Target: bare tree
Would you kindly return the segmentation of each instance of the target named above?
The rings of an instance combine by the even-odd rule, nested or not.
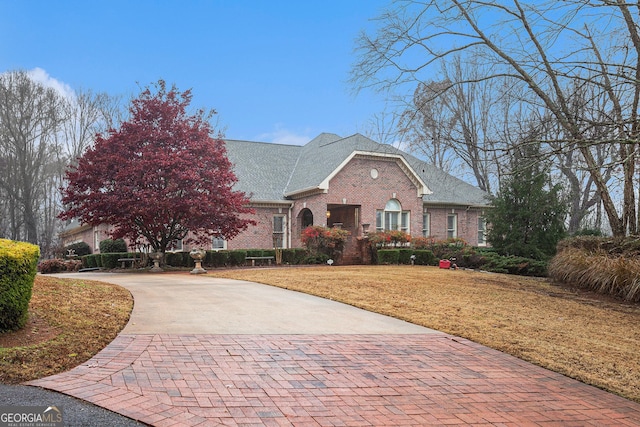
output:
[[[441,91],[441,86],[448,86],[449,82],[443,82],[436,82],[420,83],[414,92],[411,105],[405,108],[399,120],[398,130],[403,139],[407,141],[409,151],[414,153],[446,172],[451,172],[455,162],[454,150],[449,143],[449,135],[451,134],[454,120],[446,107],[448,99],[444,97],[438,98],[433,95]]]
[[[469,170],[478,187],[487,192],[492,192],[492,181],[496,181],[498,170],[497,163],[498,149],[496,135],[497,100],[501,94],[498,86],[500,82],[491,80],[485,82],[482,78],[482,65],[475,61],[464,65],[459,56],[454,56],[452,62],[443,65],[441,73],[442,79],[436,82],[420,83],[414,93],[412,105],[406,108],[402,116],[401,130],[409,139],[413,149],[424,153],[429,160],[447,171],[454,166]]]
[[[638,32],[638,5],[610,0],[595,2],[583,0],[524,3],[514,0],[509,2],[461,0],[396,1],[394,7],[379,18],[380,26],[374,36],[362,33],[358,40],[359,57],[352,71],[352,81],[357,89],[368,88],[391,90],[409,82],[419,82],[439,64],[457,55],[475,56],[490,66],[485,75],[471,80],[456,81],[457,84],[508,77],[517,91],[526,90],[528,95],[522,100],[530,113],[547,110],[563,131],[563,140],[556,141],[558,150],[577,150],[600,199],[614,235],[638,232],[634,189],[635,167],[638,143],[638,105],[640,101],[640,38]],[[592,117],[576,116],[571,104],[571,91],[576,85],[587,86],[606,97],[604,122],[594,123]],[[622,186],[622,208],[618,211],[614,193],[610,191],[607,178],[611,165],[600,165],[597,157],[601,144],[615,147]],[[594,126],[607,127],[606,137],[594,138],[591,131]],[[603,105],[594,100],[592,106],[585,110],[594,111]]]
[[[17,71],[0,75],[0,155],[4,165],[0,179],[0,186],[8,200],[9,218],[10,216],[9,234],[12,239],[21,239],[38,244],[39,217],[43,195],[46,191],[45,183],[50,172],[48,165],[53,159],[57,148],[55,144],[55,135],[59,128],[63,119],[61,105],[61,99],[53,89],[48,89],[32,81],[25,72]]]

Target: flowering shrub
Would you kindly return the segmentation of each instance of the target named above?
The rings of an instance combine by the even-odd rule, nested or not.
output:
[[[340,256],[344,248],[345,243],[350,233],[346,230],[335,228],[328,228],[320,226],[309,226],[303,230],[301,238],[303,243],[312,255],[315,254],[324,254],[335,260],[336,258]]]
[[[401,246],[406,243],[411,242],[411,236],[403,231],[397,230],[390,230],[388,231],[379,231],[373,232],[368,234],[368,238],[370,243],[373,247],[380,248],[384,248]]]

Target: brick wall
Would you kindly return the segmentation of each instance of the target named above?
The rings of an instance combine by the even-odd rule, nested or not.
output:
[[[417,192],[417,188],[394,159],[352,158],[352,160],[330,180],[328,192],[311,195],[291,200],[293,205],[290,211],[288,206],[254,206],[256,214],[251,217],[258,223],[227,242],[227,249],[273,248],[273,215],[284,215],[286,219],[285,234],[285,247],[301,247],[302,212],[307,209],[313,214],[313,224],[325,226],[340,222],[356,237],[362,235],[362,224],[369,224],[369,231],[376,231],[376,210],[383,210],[390,199],[395,198],[400,202],[403,211],[410,211],[410,232],[412,236],[422,236],[423,224],[423,203]],[[477,245],[477,228],[478,216],[482,213],[478,209],[455,206],[427,207],[430,217],[430,235],[438,239],[447,239],[447,215],[452,212],[457,214],[457,235],[472,245]],[[95,246],[94,228],[88,228],[67,237],[66,244],[81,240],[87,242],[95,253],[99,250]],[[99,235],[98,242],[108,237],[107,226],[95,228]],[[332,215],[330,219],[326,218],[327,207],[331,207]],[[440,189],[432,188],[435,192]],[[372,174],[373,168],[377,172]]]
[[[444,207],[431,207],[427,206],[427,211],[430,215],[430,236],[440,240],[447,239],[447,218],[449,214],[456,214],[457,218],[457,237],[464,239],[469,245],[478,246],[478,219],[482,214],[482,210],[475,208],[469,208],[456,206]]]

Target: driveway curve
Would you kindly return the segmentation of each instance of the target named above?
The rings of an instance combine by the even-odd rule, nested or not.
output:
[[[389,317],[369,312],[344,304],[297,292],[251,282],[175,273],[149,274],[93,273],[86,278],[117,284],[126,288],[133,294],[135,304],[129,323],[121,333],[128,334],[344,334],[435,333],[435,331]],[[75,274],[59,276],[77,278]]]
[[[93,273],[60,276],[116,283],[129,289],[136,300],[130,322],[116,339],[94,358],[68,372],[28,383],[71,395],[152,426],[260,425],[286,426],[479,425],[540,426],[557,425],[640,426],[640,405],[470,341],[319,298],[254,283],[182,274],[121,274]]]

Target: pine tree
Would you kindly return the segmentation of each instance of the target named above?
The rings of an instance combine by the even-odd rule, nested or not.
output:
[[[513,173],[502,184],[499,192],[492,202],[493,208],[486,214],[489,225],[488,241],[500,254],[520,256],[535,259],[547,259],[555,254],[556,244],[565,234],[566,230],[565,226],[566,206],[561,199],[561,189],[559,185],[552,186],[548,171],[541,162],[537,161],[539,150],[535,144],[531,144],[515,155],[512,167]]]

